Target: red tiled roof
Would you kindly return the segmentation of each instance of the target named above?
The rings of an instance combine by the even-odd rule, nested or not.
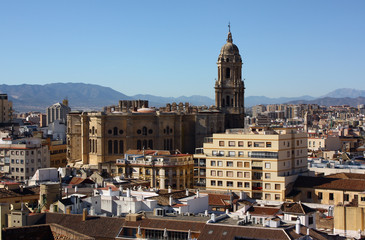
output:
[[[275,216],[280,210],[279,208],[265,207],[261,207],[253,206],[247,211],[249,211],[251,215],[262,215],[271,216]]]
[[[75,177],[73,177],[70,182],[69,184],[74,185],[76,185],[84,183],[90,184],[94,184],[95,183],[91,180],[87,178]]]
[[[224,206],[222,207],[228,206],[230,205],[229,200],[230,202],[230,197],[229,195],[219,194],[210,194],[209,192],[209,205],[212,206]]]

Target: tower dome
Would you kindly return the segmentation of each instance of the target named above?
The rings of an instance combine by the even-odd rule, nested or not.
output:
[[[238,47],[233,43],[233,40],[232,35],[230,31],[230,24],[229,26],[229,30],[227,39],[227,43],[221,48],[220,54],[218,60],[218,61],[222,61],[226,60],[227,62],[227,58],[228,56],[228,61],[242,62],[241,57],[242,56],[240,56]],[[231,58],[233,59],[230,59]]]

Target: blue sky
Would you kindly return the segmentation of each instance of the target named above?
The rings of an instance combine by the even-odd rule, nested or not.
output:
[[[246,96],[291,97],[304,95],[319,96],[338,88],[348,87],[365,90],[365,1],[360,0],[342,1],[331,0],[283,1],[279,0],[235,1],[98,1],[90,0],[64,1],[10,0],[0,2],[0,84],[43,84],[57,82],[82,82],[107,86],[128,95],[140,94],[150,94],[162,96],[201,95],[214,97],[214,82],[217,75],[216,61],[221,48],[225,43],[228,30],[227,25],[230,20],[234,43],[239,47],[243,62],[243,78],[245,78]]]

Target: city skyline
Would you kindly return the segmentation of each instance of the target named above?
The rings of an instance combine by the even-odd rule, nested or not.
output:
[[[233,41],[239,48],[243,61],[243,78],[245,78],[246,96],[290,97],[306,95],[318,97],[337,88],[353,87],[365,90],[364,75],[365,32],[362,24],[365,18],[361,10],[365,8],[365,3],[360,1],[342,2],[344,1],[302,2],[281,1],[277,2],[262,1],[260,2],[236,1],[224,6],[218,1],[198,3],[193,2],[175,3],[164,2],[154,3],[149,2],[129,3],[114,1],[103,3],[81,1],[64,4],[44,1],[3,3],[0,12],[0,26],[3,32],[1,41],[0,76],[2,84],[44,84],[58,82],[83,82],[110,87],[127,95],[148,94],[167,97],[186,95],[202,95],[214,98],[214,82],[217,77],[216,63],[221,47],[225,44],[230,21]]]

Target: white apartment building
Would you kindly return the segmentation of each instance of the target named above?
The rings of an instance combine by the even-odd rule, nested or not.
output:
[[[48,146],[42,144],[41,139],[33,138],[25,138],[21,139],[14,140],[8,139],[0,139],[0,173],[8,177],[21,181],[28,180],[36,173],[37,169],[44,168],[48,168],[50,165],[50,155],[49,151]]]

